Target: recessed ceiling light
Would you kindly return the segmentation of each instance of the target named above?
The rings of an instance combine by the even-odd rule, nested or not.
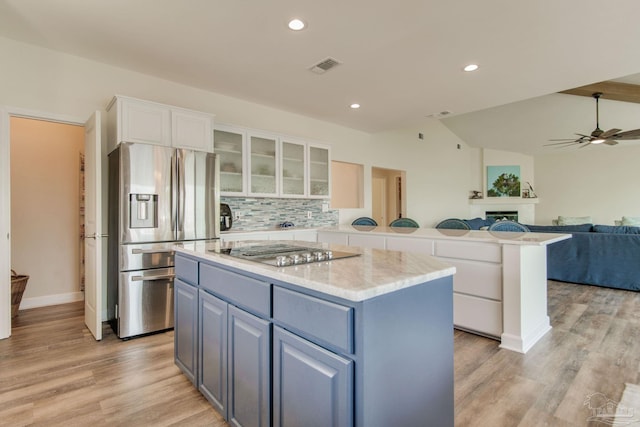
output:
[[[288,26],[291,30],[298,31],[299,31],[305,28],[306,24],[301,20],[297,18],[296,18],[289,21]]]
[[[356,109],[360,108],[360,104],[356,103],[354,103],[350,105],[350,108],[355,109]]]
[[[464,67],[464,71],[468,72],[475,71],[480,67],[476,64],[470,64]]]

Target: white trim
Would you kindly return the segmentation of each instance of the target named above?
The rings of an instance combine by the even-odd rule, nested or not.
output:
[[[548,315],[545,321],[541,322],[534,330],[530,332],[527,336],[523,337],[506,333],[501,334],[501,343],[498,347],[505,349],[514,351],[525,354],[548,332],[552,329]]]
[[[11,198],[10,191],[10,156],[9,133],[9,114],[5,108],[0,107],[0,339],[8,338],[11,334],[11,283],[10,279],[11,251],[11,242],[10,237],[11,223],[10,212],[11,214],[10,203]]]
[[[4,106],[0,108],[4,108],[8,112],[9,116],[27,118],[66,124],[84,126],[85,121],[77,117],[34,110],[17,107]]]
[[[503,205],[539,204],[540,200],[539,198],[521,198],[515,197],[511,198],[507,197],[491,197],[493,198],[473,199],[469,199],[469,204],[474,205],[492,205],[494,204]]]
[[[10,117],[21,117],[83,126],[85,121],[76,117],[16,107],[0,105],[0,339],[8,338],[11,334],[11,288],[10,281],[11,247],[10,230],[11,232],[10,207],[11,200],[10,167]]]
[[[57,294],[37,297],[23,298],[20,305],[19,310],[56,305],[80,301],[84,300],[84,292],[69,292],[71,293]]]

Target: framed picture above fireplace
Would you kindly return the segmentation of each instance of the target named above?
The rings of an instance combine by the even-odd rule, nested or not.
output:
[[[507,166],[502,165],[498,166],[487,166],[486,176],[487,180],[487,197],[521,197],[520,166]]]

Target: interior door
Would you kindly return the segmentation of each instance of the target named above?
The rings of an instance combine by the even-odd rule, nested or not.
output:
[[[102,197],[101,148],[101,127],[100,112],[96,111],[85,124],[85,229],[84,233],[85,263],[85,305],[84,309],[85,323],[97,341],[102,339],[102,231],[101,204]]]
[[[372,177],[372,217],[379,225],[384,226],[388,225],[387,210],[387,180],[384,178]]]

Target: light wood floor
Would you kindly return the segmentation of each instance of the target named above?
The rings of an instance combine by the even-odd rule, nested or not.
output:
[[[178,426],[226,426],[222,419],[179,371],[173,362],[173,331],[121,342],[105,325],[103,342],[95,342],[84,325],[82,304],[75,303],[21,311],[14,323],[11,338],[0,341],[0,426]],[[640,293],[553,282],[549,281],[549,309],[553,330],[525,355],[499,349],[496,341],[455,330],[455,426],[572,426],[603,425],[587,421],[593,410],[583,404],[592,393],[601,393],[613,402],[620,401],[626,383],[640,384]],[[640,400],[634,405],[636,425],[640,425]]]

